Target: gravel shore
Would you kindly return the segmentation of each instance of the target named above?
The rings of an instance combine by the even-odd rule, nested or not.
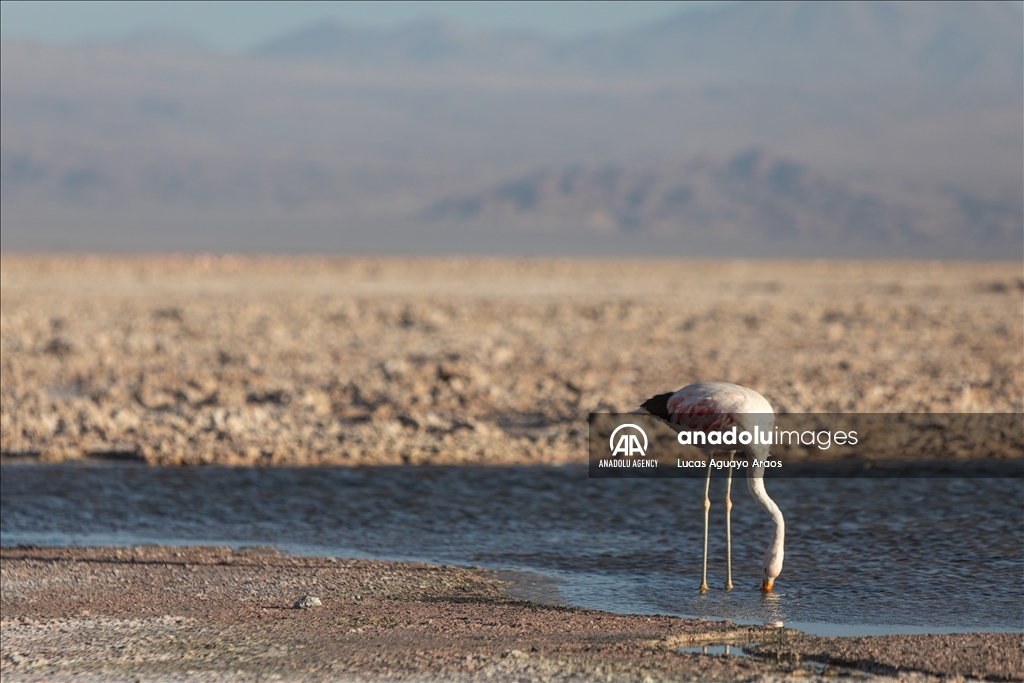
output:
[[[671,617],[619,615],[559,605],[539,604],[511,597],[493,573],[454,567],[309,557],[283,557],[267,547],[233,551],[227,548],[146,546],[133,548],[3,548],[0,552],[2,587],[2,672],[4,681],[363,680],[428,680],[489,681],[834,680],[837,675],[861,680],[873,671],[876,680],[929,681],[969,678],[1000,680],[1023,680],[1022,634],[969,634],[953,636],[893,636],[862,638],[814,638],[786,628],[756,627]],[[717,656],[683,651],[679,648],[726,643],[759,656]],[[319,598],[321,606],[302,609],[295,604],[307,595]]]
[[[1019,262],[831,262],[481,259],[16,256],[5,253],[0,262],[0,333],[2,402],[0,449],[4,457],[38,460],[125,459],[155,464],[293,465],[585,463],[588,412],[633,410],[642,399],[699,380],[729,380],[760,390],[779,412],[1021,412],[1024,408],[1024,285]]]

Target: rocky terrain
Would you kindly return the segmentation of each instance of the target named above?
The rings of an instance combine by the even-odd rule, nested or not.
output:
[[[133,548],[5,548],[0,552],[2,579],[2,672],[4,681],[358,680],[551,681],[727,681],[860,680],[926,682],[955,679],[1022,680],[1021,633],[814,639],[791,629],[649,615],[620,615],[560,605],[542,605],[512,597],[491,573],[454,567],[277,555],[272,549],[180,548],[141,546]],[[757,657],[702,654],[703,646],[731,644],[731,654],[753,653]]]
[[[586,458],[588,412],[633,410],[644,398],[700,380],[730,380],[757,389],[781,412],[1020,412],[1024,407],[1024,282],[1018,262],[719,261],[479,259],[16,256],[5,253],[0,274],[0,335],[2,400],[0,443],[4,457],[54,461],[83,458],[134,459],[156,464],[294,465],[317,464],[485,463],[490,464],[582,463]]]

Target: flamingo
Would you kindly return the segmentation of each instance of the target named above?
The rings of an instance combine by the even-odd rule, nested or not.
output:
[[[756,391],[739,385],[722,382],[701,382],[689,385],[677,391],[657,395],[645,401],[637,412],[651,414],[665,421],[677,431],[722,431],[734,426],[752,433],[756,424],[762,433],[771,433],[774,423],[774,412],[768,401]],[[761,590],[771,591],[783,565],[785,525],[781,511],[765,490],[763,480],[764,466],[747,468],[748,490],[758,505],[770,515],[774,525],[772,540],[764,555]],[[708,519],[710,507],[709,490],[712,452],[728,451],[731,455],[742,451],[749,459],[764,460],[769,457],[769,445],[754,443],[744,445],[737,443],[733,448],[707,445],[703,450],[709,461],[703,499],[704,519],[704,540],[701,591],[707,591]],[[731,500],[732,468],[729,468],[725,497],[727,549],[727,578],[725,588],[732,589],[731,552]]]

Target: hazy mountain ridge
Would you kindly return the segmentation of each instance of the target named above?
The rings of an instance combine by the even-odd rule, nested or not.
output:
[[[1024,231],[1024,202],[1018,195],[998,202],[936,189],[926,193],[884,193],[814,171],[805,164],[758,149],[747,149],[721,161],[701,156],[682,166],[638,167],[610,164],[591,166],[577,165],[542,169],[476,193],[448,197],[428,207],[421,216],[424,221],[444,221],[585,227],[597,233],[615,231],[675,235],[695,232],[730,237],[747,235],[776,240],[810,240],[834,244],[859,241],[907,245],[932,239],[971,239],[983,242],[1009,242]]]
[[[271,58],[311,59],[328,60],[358,68],[408,68],[412,66],[463,66],[475,69],[538,67],[544,65],[553,44],[551,40],[539,34],[521,33],[493,33],[469,31],[453,24],[437,21],[421,21],[390,30],[357,29],[331,20],[325,20],[252,49],[251,54]]]
[[[779,82],[793,83],[849,81],[896,82],[928,80],[937,83],[977,82],[1019,84],[1024,73],[1020,28],[1023,18],[1019,7],[1008,3],[809,2],[743,3],[683,12],[673,18],[633,30],[562,40],[531,33],[493,33],[467,30],[444,22],[425,21],[389,30],[356,29],[328,20],[270,41],[254,49],[253,54],[269,57],[328,60],[354,67],[485,69],[507,72],[556,72],[607,75],[651,75],[753,82],[766,78]],[[816,58],[809,62],[807,52],[815,52]]]
[[[602,37],[586,42],[584,50],[607,51],[612,46],[640,45],[637,63],[647,67],[681,63],[748,80],[767,78],[802,84],[829,81],[919,81],[923,79],[939,83],[966,82],[1019,83],[1022,74],[1021,9],[1008,3],[816,2],[789,2],[777,3],[737,3],[684,16],[625,35]]]

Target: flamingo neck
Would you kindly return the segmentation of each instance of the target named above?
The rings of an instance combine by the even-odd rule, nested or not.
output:
[[[763,476],[764,467],[758,468],[748,468],[748,489],[752,496],[761,508],[765,510],[771,517],[774,525],[774,530],[771,544],[766,552],[766,563],[769,557],[778,558],[779,570],[781,566],[785,534],[785,522],[781,511],[774,501],[769,497],[765,489]]]

